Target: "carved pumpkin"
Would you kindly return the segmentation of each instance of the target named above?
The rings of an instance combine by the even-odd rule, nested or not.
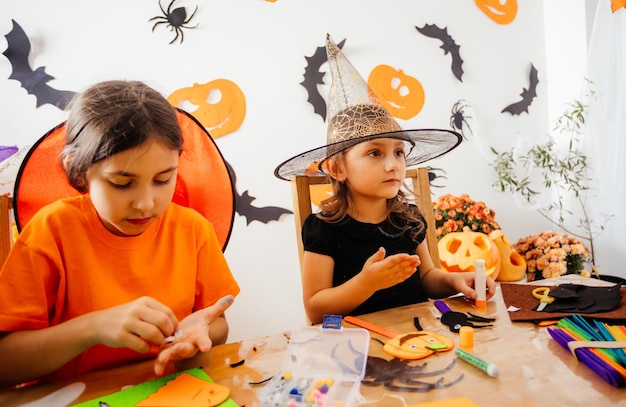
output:
[[[506,282],[517,281],[521,280],[526,275],[526,261],[524,257],[516,251],[511,243],[507,239],[502,230],[494,230],[489,234],[489,238],[493,241],[498,248],[501,260],[501,267],[498,275],[497,280]]]
[[[515,19],[518,7],[517,0],[507,0],[503,1],[499,0],[475,0],[475,3],[479,9],[495,22],[502,25],[511,23]]]
[[[368,85],[380,100],[383,105],[393,117],[404,119],[410,119],[419,113],[423,107],[425,96],[424,90],[420,82],[415,78],[404,73],[401,69],[397,70],[390,66],[386,65],[377,65],[370,73],[368,80]]]
[[[442,270],[450,272],[475,272],[475,261],[479,259],[484,259],[486,270],[486,274],[495,280],[500,272],[501,259],[498,249],[494,242],[486,234],[479,232],[472,232],[468,227],[464,227],[463,232],[454,232],[448,233],[438,241],[438,246]]]
[[[242,123],[246,113],[246,104],[244,95],[240,88],[232,81],[225,79],[217,79],[205,84],[195,84],[190,87],[181,88],[169,95],[168,100],[171,104],[184,110],[193,115],[209,132],[214,139],[237,130]]]

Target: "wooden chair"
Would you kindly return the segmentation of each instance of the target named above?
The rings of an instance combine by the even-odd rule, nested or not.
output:
[[[427,168],[421,167],[407,170],[406,177],[407,185],[412,187],[414,201],[424,216],[429,226],[427,231],[426,240],[435,267],[440,268],[440,263],[435,228],[434,211],[433,213],[429,178]],[[306,218],[312,213],[311,192],[310,188],[312,185],[329,184],[331,180],[326,176],[309,177],[305,176],[299,176],[291,179],[293,206],[294,204],[294,215],[296,231],[296,238],[298,246],[299,259],[301,266],[304,252],[301,236],[302,226]]]
[[[1,260],[0,267],[4,262],[8,255],[12,244],[12,218],[11,214],[13,207],[13,201],[11,197],[4,195],[0,195],[0,250]]]

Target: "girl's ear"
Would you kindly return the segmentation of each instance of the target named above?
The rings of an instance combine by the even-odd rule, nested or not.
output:
[[[330,177],[340,182],[345,181],[346,177],[345,172],[341,163],[337,156],[333,156],[326,161],[325,166],[326,170]]]

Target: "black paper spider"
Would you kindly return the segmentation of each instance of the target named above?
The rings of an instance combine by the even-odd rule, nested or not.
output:
[[[438,185],[433,182],[437,180],[438,179],[447,179],[446,173],[444,169],[439,168],[435,168],[428,166],[428,172],[429,182],[431,187],[440,188],[444,187],[444,185]]]
[[[444,374],[450,370],[455,364],[455,359],[447,366],[437,371],[425,372],[426,363],[419,365],[412,365],[406,360],[402,360],[394,358],[390,360],[372,356],[368,356],[365,375],[361,382],[362,385],[371,386],[383,385],[386,389],[394,391],[419,392],[427,392],[433,389],[450,387],[463,379],[464,375],[460,374],[458,378],[448,382],[442,377],[433,382],[415,380],[422,377],[430,377]]]
[[[172,12],[171,10],[176,0],[171,0],[166,12],[163,8],[160,0],[159,1],[159,6],[164,16],[157,16],[150,19],[149,21],[158,20],[152,28],[152,33],[159,24],[167,24],[171,31],[175,31],[176,34],[173,40],[168,43],[171,44],[177,40],[180,36],[180,43],[182,44],[184,37],[182,28],[187,28],[192,29],[197,27],[199,25],[192,26],[184,25],[191,21],[197,11],[198,7],[197,5],[192,14],[187,18],[186,8],[182,7],[175,8]]]
[[[451,111],[450,123],[450,127],[460,132],[464,139],[466,138],[464,131],[464,125],[470,132],[470,134],[474,134],[467,119],[472,119],[472,117],[465,111],[470,109],[470,107],[465,100],[461,99],[454,104]]]

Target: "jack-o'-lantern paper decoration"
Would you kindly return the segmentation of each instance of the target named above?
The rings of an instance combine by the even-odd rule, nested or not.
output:
[[[455,346],[453,340],[443,335],[427,331],[419,331],[398,335],[385,343],[383,350],[387,353],[400,359],[411,360],[423,359],[437,352],[443,352],[452,350]]]
[[[500,272],[501,263],[500,254],[497,246],[486,234],[479,232],[473,232],[466,225],[461,232],[454,232],[448,233],[438,241],[438,246],[442,270],[450,272],[475,272],[475,264],[476,260],[481,259],[485,261],[486,274],[495,280]]]
[[[502,25],[509,24],[515,19],[518,8],[517,0],[475,0],[475,3],[480,10],[484,12],[487,16],[495,22]]]
[[[614,14],[618,9],[623,8],[625,8],[626,10],[626,0],[611,0],[611,9]]]
[[[194,84],[190,87],[181,88],[169,95],[168,100],[171,104],[191,114],[207,129],[214,139],[236,131],[240,126],[245,118],[246,110],[245,96],[237,84],[227,79],[217,79],[204,84]]]
[[[391,115],[397,118],[407,120],[417,115],[423,107],[425,98],[425,93],[422,85],[419,80],[409,75],[404,73],[402,69],[396,69],[388,65],[381,64],[375,67],[370,73],[368,80],[368,84],[383,105]]]

